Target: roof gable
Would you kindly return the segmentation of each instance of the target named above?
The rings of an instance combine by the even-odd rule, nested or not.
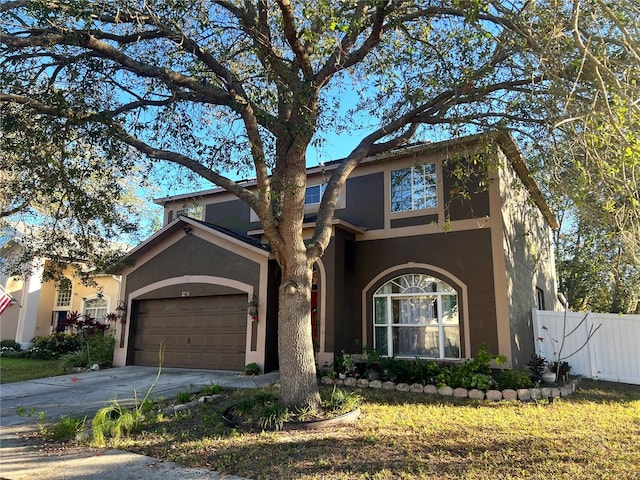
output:
[[[159,247],[171,237],[182,230],[185,235],[193,234],[194,230],[199,230],[204,233],[219,238],[229,244],[230,249],[247,250],[255,254],[266,256],[270,255],[268,247],[262,244],[256,239],[242,235],[224,228],[194,219],[189,217],[180,216],[137,246],[128,252],[121,262],[122,267],[133,264],[140,257],[155,248]]]

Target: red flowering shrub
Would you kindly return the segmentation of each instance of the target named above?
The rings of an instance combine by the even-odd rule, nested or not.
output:
[[[64,323],[68,330],[74,333],[91,337],[97,334],[103,334],[110,327],[109,323],[103,323],[85,314],[81,314],[76,311],[69,313]]]

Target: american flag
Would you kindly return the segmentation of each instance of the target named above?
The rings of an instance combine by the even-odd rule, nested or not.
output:
[[[1,314],[12,304],[13,300],[11,297],[4,292],[0,291],[0,314]]]

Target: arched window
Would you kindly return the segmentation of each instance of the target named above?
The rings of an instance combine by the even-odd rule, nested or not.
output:
[[[100,321],[104,323],[107,312],[108,303],[106,299],[102,298],[93,298],[85,301],[84,306],[84,314],[96,320]]]
[[[447,359],[460,359],[460,333],[458,305],[458,296],[455,289],[441,280],[425,274],[405,274],[392,279],[380,287],[373,295],[374,309],[374,348],[383,355],[413,358],[417,357]]]

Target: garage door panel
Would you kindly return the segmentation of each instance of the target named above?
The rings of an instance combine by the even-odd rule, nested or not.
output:
[[[165,349],[163,366],[170,367],[202,368],[235,370],[242,370],[244,366],[246,338],[246,295],[228,295],[224,296],[178,299],[147,300],[139,302],[134,339],[134,363],[141,365],[158,365],[158,353],[160,344],[164,341]]]

